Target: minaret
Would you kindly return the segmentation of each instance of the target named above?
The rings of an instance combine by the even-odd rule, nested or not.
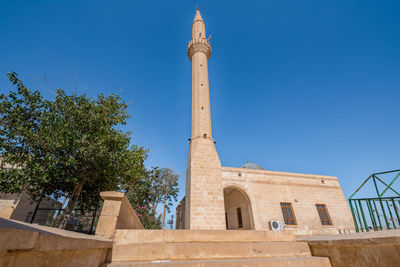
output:
[[[207,136],[205,137],[212,138],[211,127],[210,101],[209,96],[208,65],[208,60],[211,55],[211,48],[210,44],[206,38],[205,25],[199,10],[197,8],[195,17],[192,26],[192,39],[189,43],[188,48],[188,56],[192,63],[192,123],[191,125],[192,139]]]
[[[192,26],[192,39],[188,45],[188,56],[192,63],[192,98],[191,133],[190,146],[186,178],[185,229],[225,229],[225,215],[223,193],[221,164],[214,143],[212,136],[209,88],[208,71],[208,60],[211,55],[211,47],[206,35],[205,24],[198,8]]]

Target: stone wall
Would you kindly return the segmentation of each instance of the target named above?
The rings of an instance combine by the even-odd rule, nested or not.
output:
[[[256,230],[269,229],[269,221],[284,221],[280,204],[282,202],[291,202],[297,223],[296,225],[286,225],[284,229],[292,232],[297,235],[328,234],[335,234],[341,232],[354,232],[354,223],[346,200],[336,177],[302,174],[278,172],[272,171],[238,168],[222,167],[223,179],[223,184],[224,188],[231,187],[239,187],[250,199],[255,228]],[[332,221],[332,225],[322,226],[315,204],[325,204]]]
[[[387,230],[389,231],[384,231],[338,235],[310,236],[299,239],[308,243],[313,256],[329,257],[332,267],[353,267],[400,266],[400,230]]]
[[[234,188],[225,188],[224,192],[225,214],[227,222],[227,229],[232,230],[238,229],[241,230],[247,230],[254,229],[254,225],[252,222],[253,217],[251,211],[251,207],[247,197],[243,193],[238,190]],[[242,225],[239,225],[239,215],[241,218]],[[240,216],[238,213],[238,208],[240,208]]]
[[[96,266],[105,263],[107,255],[112,246],[112,241],[102,238],[48,227],[35,225],[0,218],[0,267],[28,266],[33,267],[55,267]]]
[[[19,194],[8,194],[0,193],[0,214],[3,209],[8,209],[11,211],[8,216],[0,216],[1,217],[26,222],[30,222],[37,204],[37,203],[32,201],[27,193],[23,192]],[[34,222],[41,225],[45,224],[49,216],[53,215],[55,211],[47,210],[38,210],[35,216]],[[51,198],[44,198],[40,203],[40,208],[44,208],[48,209],[59,208],[62,204]]]
[[[186,204],[185,200],[186,198],[184,197],[178,204],[176,208],[176,214],[175,229],[184,229],[185,227],[184,223],[185,221],[185,202]]]
[[[206,137],[201,137],[190,141],[190,156],[188,162],[187,183],[185,205],[186,208],[184,217],[185,219],[185,228],[195,230],[225,230],[225,217],[221,168],[219,158],[212,140]]]
[[[269,221],[284,221],[280,203],[285,202],[291,203],[296,220],[296,225],[284,225],[284,230],[291,232],[296,235],[308,235],[331,234],[350,233],[355,232],[354,222],[348,205],[337,178],[332,176],[313,175],[241,168],[221,167],[222,173],[222,179],[214,179],[213,184],[221,181],[223,189],[219,189],[218,196],[224,197],[224,206],[229,208],[227,215],[229,223],[234,229],[238,229],[236,209],[240,207],[242,211],[243,222],[246,226],[242,229],[269,230]],[[332,224],[323,226],[316,208],[316,204],[325,204]],[[197,205],[206,211],[213,212],[217,203],[216,199],[199,198]],[[197,191],[208,193],[206,189],[210,186],[209,182],[202,184],[198,181],[190,181]],[[238,194],[238,190],[244,195],[248,202],[242,200],[235,204],[235,197],[230,197],[231,193]],[[178,219],[185,216],[186,211],[179,208],[176,211],[183,214],[177,218],[177,229],[187,228]],[[200,225],[199,230],[207,227],[208,222],[202,222],[205,226]],[[208,171],[203,167],[203,175],[207,175]]]
[[[18,198],[17,194],[8,194],[0,193],[0,217],[10,219],[13,214],[18,203]]]
[[[143,229],[143,226],[138,217],[124,193],[113,191],[105,191],[100,193],[101,197],[104,201],[101,213],[96,228],[96,235],[107,238],[113,239],[116,229]]]

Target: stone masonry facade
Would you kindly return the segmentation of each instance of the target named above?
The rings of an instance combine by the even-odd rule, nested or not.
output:
[[[212,136],[208,70],[208,60],[211,55],[211,45],[206,36],[205,24],[198,9],[192,25],[192,39],[188,45],[188,56],[192,63],[192,98],[191,135],[186,177],[186,195],[177,208],[177,214],[176,229],[215,230],[238,229],[269,230],[272,221],[284,222],[295,217],[294,223],[283,224],[283,230],[290,231],[299,235],[307,235],[349,232],[354,232],[354,225],[351,213],[338,181],[337,177],[268,171],[260,167],[246,167],[240,168],[222,167]],[[281,204],[290,205],[291,214],[285,213]],[[323,215],[316,205],[323,206]],[[324,217],[330,217],[323,223]]]

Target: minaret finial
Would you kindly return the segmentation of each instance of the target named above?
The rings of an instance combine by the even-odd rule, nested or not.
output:
[[[196,6],[196,14],[193,22],[197,21],[201,21],[204,22],[200,13],[198,6]]]

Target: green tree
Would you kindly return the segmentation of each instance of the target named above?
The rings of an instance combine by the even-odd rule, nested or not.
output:
[[[56,196],[66,195],[70,198],[59,227],[64,229],[79,200],[80,206],[93,206],[97,201],[100,192],[106,190],[118,190],[120,185],[139,180],[144,172],[143,162],[147,155],[147,149],[130,144],[129,133],[123,132],[121,127],[129,116],[126,111],[127,105],[116,95],[105,96],[101,94],[95,100],[82,95],[67,95],[62,89],[58,89],[54,101],[44,100],[39,91],[32,91],[25,87],[22,82],[15,73],[7,73],[8,77],[12,84],[16,85],[17,90],[11,92],[7,95],[0,95],[0,152],[2,157],[0,172],[0,191],[8,193],[18,193],[24,190],[30,194],[33,200],[37,200],[47,196]],[[3,168],[9,165],[13,168]]]
[[[164,229],[165,225],[166,216],[166,212],[170,213],[170,208],[173,204],[173,201],[177,201],[177,197],[179,190],[178,185],[178,181],[179,175],[175,173],[172,169],[166,168],[162,168],[161,171],[160,179],[158,180],[156,185],[158,190],[160,193],[160,201],[163,205],[162,224],[162,229]]]
[[[154,190],[152,190],[152,185],[149,174],[149,171],[146,170],[143,175],[142,179],[137,180],[123,185],[122,188],[141,222],[145,229],[161,229],[161,219],[151,207],[152,194]]]
[[[146,170],[143,176],[143,178],[138,181],[134,181],[133,183],[124,185],[125,191],[127,196],[145,228],[149,229],[158,228],[164,228],[166,213],[170,212],[170,208],[173,204],[173,200],[176,200],[179,189],[177,184],[179,176],[174,171],[168,168],[163,168],[153,167],[149,170]],[[162,213],[157,217],[157,210],[160,204],[162,205]]]

